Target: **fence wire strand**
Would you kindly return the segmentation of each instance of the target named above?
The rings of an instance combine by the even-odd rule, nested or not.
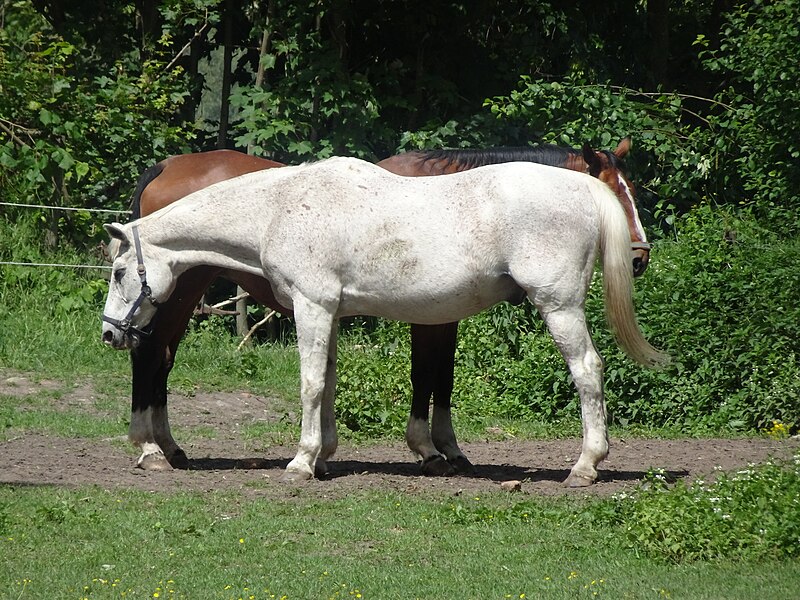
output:
[[[131,214],[132,211],[128,210],[98,209],[85,208],[65,207],[32,204],[0,202],[0,206],[21,207],[28,208],[49,209],[65,211],[104,213],[119,214]],[[73,268],[110,270],[112,266],[102,265],[76,264],[46,263],[6,261],[0,261],[0,266],[52,267],[55,268],[62,268],[66,267]]]
[[[106,209],[78,208],[72,207],[64,207],[44,205],[30,204],[20,203],[0,202],[0,206],[22,207],[29,208],[48,209],[65,211],[86,212],[121,214],[132,214],[132,211],[124,209],[120,210]]]

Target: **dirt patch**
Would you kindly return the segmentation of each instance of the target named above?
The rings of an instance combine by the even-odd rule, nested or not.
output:
[[[499,489],[502,481],[521,480],[519,495],[609,495],[635,486],[649,468],[664,468],[678,480],[712,476],[716,469],[733,470],[774,457],[787,458],[800,447],[798,439],[779,440],[763,439],[612,439],[611,455],[601,465],[599,482],[585,490],[567,490],[561,484],[580,451],[580,440],[488,441],[465,443],[461,446],[476,467],[473,474],[443,478],[420,476],[418,465],[403,443],[386,443],[355,446],[344,442],[331,462],[329,477],[296,485],[282,485],[277,480],[297,449],[292,445],[271,446],[243,438],[240,428],[250,423],[280,419],[285,413],[276,401],[246,393],[222,393],[170,398],[171,423],[184,427],[202,426],[213,430],[213,436],[179,441],[189,457],[189,471],[146,472],[135,467],[136,454],[123,438],[95,439],[67,438],[25,431],[0,444],[0,484],[15,485],[98,486],[107,489],[136,489],[157,492],[230,490],[253,496],[281,499],[299,497],[337,498],[365,490],[433,495],[477,495]],[[32,393],[44,386],[26,381],[1,384],[3,394],[14,388],[20,393]]]

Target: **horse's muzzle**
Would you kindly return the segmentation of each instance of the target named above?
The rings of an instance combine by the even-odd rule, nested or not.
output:
[[[105,344],[117,350],[131,350],[139,346],[141,339],[136,333],[124,332],[113,327],[104,326],[101,337],[101,341]]]
[[[633,271],[633,277],[639,277],[644,274],[649,263],[649,251],[643,250],[634,250],[632,259]]]

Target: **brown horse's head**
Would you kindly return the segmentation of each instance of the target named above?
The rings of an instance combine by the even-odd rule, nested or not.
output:
[[[622,160],[629,151],[631,142],[629,138],[624,138],[614,151],[595,151],[587,143],[582,147],[583,158],[588,166],[588,173],[606,183],[614,192],[618,198],[627,218],[631,237],[631,244],[633,260],[633,273],[635,277],[641,276],[645,271],[649,262],[650,247],[639,218],[635,200],[635,188],[624,173]]]

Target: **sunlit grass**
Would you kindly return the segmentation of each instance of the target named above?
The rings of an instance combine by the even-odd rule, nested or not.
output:
[[[143,598],[362,598],[366,599],[445,598],[737,598],[792,597],[800,568],[795,562],[733,563],[716,561],[679,565],[646,558],[625,547],[623,531],[596,515],[595,501],[530,499],[521,504],[518,496],[496,493],[466,498],[432,498],[393,493],[356,492],[338,501],[301,495],[290,501],[253,498],[222,492],[166,495],[141,492],[0,487],[0,569],[4,574],[4,597]]]

